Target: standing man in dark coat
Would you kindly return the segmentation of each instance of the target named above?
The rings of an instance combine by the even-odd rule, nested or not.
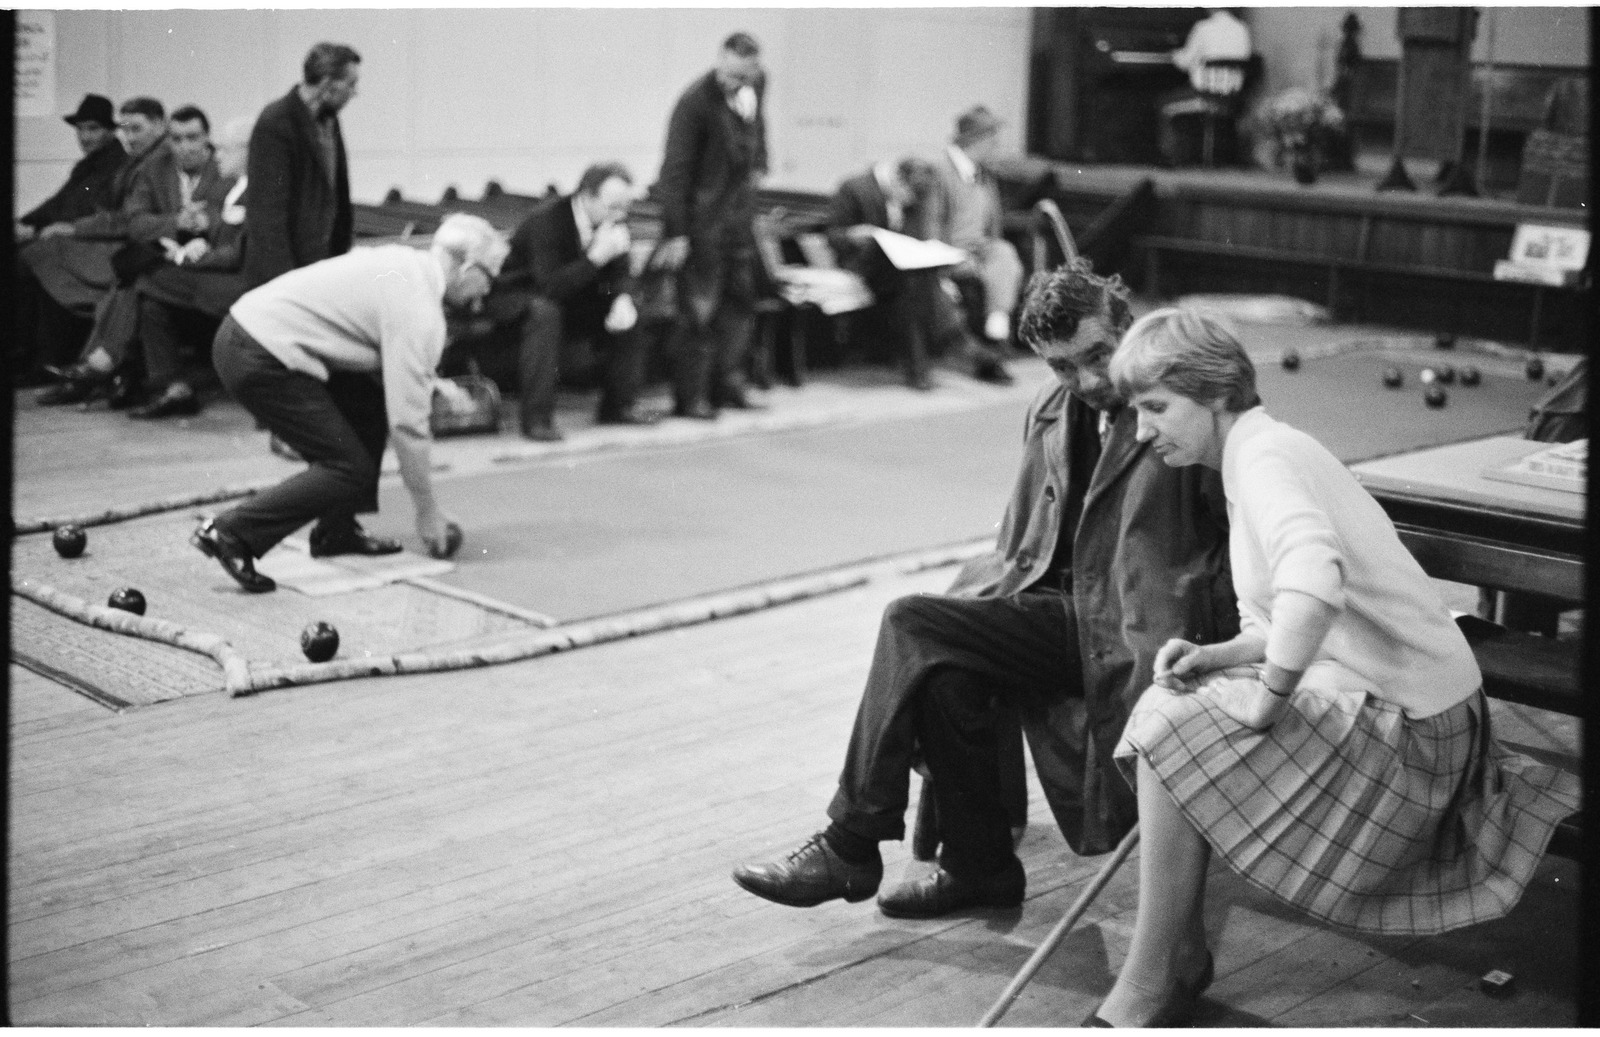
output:
[[[18,240],[34,235],[53,224],[68,223],[102,209],[113,209],[116,176],[128,159],[128,154],[116,136],[116,121],[111,101],[102,95],[86,94],[75,113],[64,117],[64,121],[74,127],[83,156],[73,167],[65,184],[52,196],[19,218]]]
[[[1023,900],[1025,883],[1001,789],[998,746],[1006,713],[1019,713],[1041,783],[1060,829],[1075,853],[1103,854],[1136,822],[1136,800],[1112,768],[1111,753],[1135,701],[1151,682],[1155,652],[1178,630],[1205,642],[1229,636],[1237,624],[1227,556],[1226,509],[1220,479],[1189,469],[1169,469],[1137,435],[1136,415],[1113,394],[1106,364],[1131,316],[1120,279],[1095,276],[1086,260],[1076,259],[1030,283],[1020,329],[1023,339],[1048,362],[1058,379],[1034,400],[1026,419],[1022,468],[993,552],[967,564],[948,594],[905,596],[888,606],[827,828],[782,860],[738,867],[733,878],[754,894],[791,906],[811,906],[840,896],[852,902],[872,897],[883,876],[877,842],[903,837],[911,767],[921,755],[930,774],[943,843],[936,871],[879,897],[885,915],[929,918],[971,906],[1015,906]]]
[[[757,181],[768,171],[764,113],[764,76],[755,39],[740,31],[725,39],[714,68],[688,87],[672,110],[657,191],[663,208],[663,241],[652,262],[679,272],[678,354],[674,378],[675,414],[710,420],[719,407],[750,408],[743,386],[743,364],[753,330],[758,257],[753,230]]]
[[[349,251],[354,233],[346,155],[337,113],[356,95],[361,57],[349,46],[325,42],[314,45],[303,62],[303,82],[260,111],[249,145],[249,170],[252,199],[247,215],[247,234],[251,244],[243,267],[247,286],[254,287],[285,272]]]
[[[485,336],[464,341],[465,352],[479,354],[486,368],[503,367],[508,356],[515,360],[515,376],[496,379],[517,382],[521,435],[535,441],[559,441],[563,436],[554,423],[554,408],[563,355],[598,354],[604,377],[596,417],[600,424],[652,425],[660,416],[636,406],[643,375],[645,338],[636,333],[638,314],[631,293],[630,260],[631,240],[625,220],[634,196],[632,176],[621,164],[605,161],[583,171],[574,193],[543,202],[522,221],[510,239],[508,256],[483,307],[483,317],[495,329]]]

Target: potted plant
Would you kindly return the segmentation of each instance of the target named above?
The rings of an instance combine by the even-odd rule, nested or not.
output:
[[[1274,166],[1289,165],[1297,181],[1303,184],[1314,183],[1334,139],[1345,130],[1344,113],[1327,96],[1304,88],[1294,87],[1284,91],[1269,100],[1258,112],[1256,120],[1261,133],[1271,143]]]

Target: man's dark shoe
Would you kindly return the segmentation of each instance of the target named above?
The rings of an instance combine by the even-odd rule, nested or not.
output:
[[[206,521],[191,536],[191,543],[207,556],[217,560],[228,574],[246,591],[252,593],[272,592],[276,587],[275,581],[254,568],[252,556],[247,546],[231,534],[216,529],[211,521]]]
[[[917,391],[924,392],[933,390],[936,386],[932,378],[924,372],[907,376],[906,381],[907,387]]]
[[[93,398],[100,387],[100,383],[86,380],[70,379],[45,389],[36,396],[35,402],[42,406],[60,406],[85,402]]]
[[[636,406],[614,411],[602,411],[597,414],[597,424],[608,425],[648,426],[658,423],[662,416],[660,412]]]
[[[998,385],[1009,385],[1013,383],[1013,377],[999,361],[982,361],[975,366],[974,377],[978,380]]]
[[[861,864],[847,862],[837,855],[818,833],[780,861],[741,865],[732,872],[733,880],[747,891],[774,902],[795,907],[811,907],[839,897],[853,904],[874,896],[882,880],[882,860]]]
[[[131,408],[128,416],[133,419],[146,420],[159,419],[174,416],[190,416],[200,413],[201,403],[196,393],[188,385],[181,383],[174,383],[155,399],[144,404]]]
[[[141,380],[136,376],[120,372],[111,376],[108,388],[107,399],[109,408],[115,410],[125,410],[141,404],[145,395]]]
[[[535,422],[531,423],[522,423],[520,432],[523,438],[537,442],[558,442],[564,439],[564,434],[551,423],[547,422]]]
[[[326,527],[320,524],[312,528],[309,538],[310,555],[314,558],[353,554],[367,556],[378,556],[399,553],[404,547],[398,540],[369,534],[355,521],[346,526]]]
[[[883,914],[897,918],[936,918],[970,907],[1010,908],[1019,906],[1023,901],[1026,885],[1025,874],[1020,863],[1013,858],[1009,867],[995,875],[977,879],[960,879],[940,867],[921,879],[904,883],[879,898],[879,907]]]
[[[751,400],[741,391],[739,392],[730,392],[722,394],[718,401],[719,406],[726,409],[760,411],[766,409],[766,405]]]
[[[676,405],[673,411],[674,416],[699,420],[715,420],[718,416],[718,411],[707,403],[700,401],[694,403]]]

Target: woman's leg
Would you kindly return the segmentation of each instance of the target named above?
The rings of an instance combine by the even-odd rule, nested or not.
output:
[[[1208,843],[1181,812],[1142,755],[1137,760],[1137,793],[1140,821],[1140,867],[1137,917],[1129,952],[1115,985],[1096,1014],[1116,1026],[1142,1026],[1181,981],[1193,981],[1203,968],[1206,950],[1203,922],[1203,889],[1210,853]]]

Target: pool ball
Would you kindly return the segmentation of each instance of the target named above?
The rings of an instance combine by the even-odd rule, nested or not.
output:
[[[126,611],[138,615],[143,615],[146,610],[146,600],[142,593],[136,589],[129,587],[125,587],[115,590],[109,597],[107,603],[109,607]]]
[[[1301,358],[1297,351],[1290,349],[1284,351],[1281,357],[1281,364],[1284,369],[1292,372],[1298,370],[1301,362]]]
[[[1451,332],[1439,332],[1436,336],[1435,341],[1436,347],[1440,349],[1452,349],[1456,344],[1457,337],[1455,333]]]
[[[1404,381],[1404,377],[1401,371],[1398,367],[1390,366],[1385,369],[1382,377],[1383,383],[1386,387],[1393,388],[1398,388],[1402,386]]]
[[[1537,356],[1533,356],[1528,359],[1525,368],[1525,372],[1528,379],[1535,380],[1542,378],[1544,375],[1544,364],[1541,358]]]
[[[1433,385],[1438,375],[1432,367],[1424,367],[1419,374],[1419,380],[1425,385]]]
[[[1456,372],[1453,366],[1449,365],[1442,365],[1436,372],[1437,381],[1441,384],[1445,385],[1454,384],[1456,377]]]
[[[1460,384],[1466,387],[1470,387],[1479,385],[1481,380],[1481,372],[1474,366],[1465,366],[1460,373]]]
[[[1429,408],[1438,409],[1445,406],[1448,398],[1445,390],[1437,385],[1429,386],[1424,396],[1425,402]]]
[[[302,651],[308,660],[315,663],[325,662],[330,659],[337,653],[340,637],[335,627],[324,621],[318,621],[305,626],[300,639]]]
[[[82,528],[74,524],[64,524],[55,529],[52,538],[53,547],[62,558],[75,558],[82,554],[86,546],[87,538]]]

